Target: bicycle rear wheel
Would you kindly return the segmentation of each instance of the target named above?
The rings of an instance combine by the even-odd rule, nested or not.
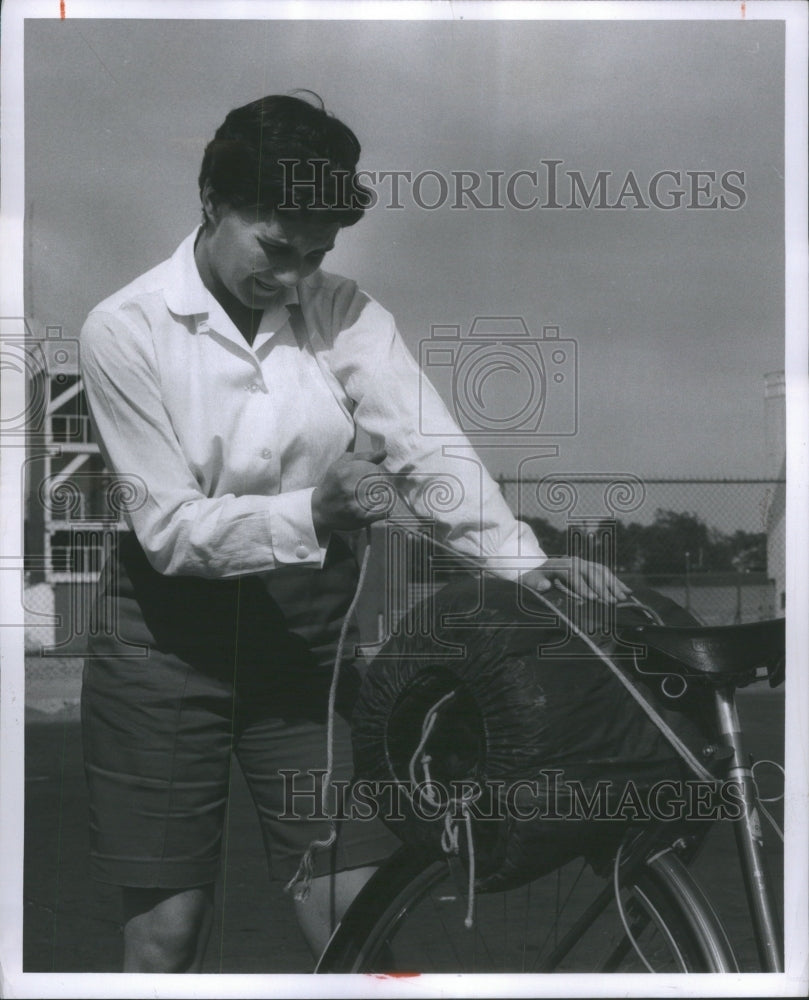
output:
[[[619,915],[611,876],[599,878],[582,858],[516,890],[476,895],[473,928],[463,926],[467,903],[464,889],[446,861],[432,859],[408,849],[402,849],[382,867],[360,894],[332,938],[318,966],[317,972],[482,973],[509,972],[663,972],[736,971],[736,962],[718,919],[683,865],[675,857],[659,855],[637,869],[620,888],[624,914],[643,959],[629,939]]]

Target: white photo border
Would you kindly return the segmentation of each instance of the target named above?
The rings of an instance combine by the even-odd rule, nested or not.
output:
[[[0,761],[0,971],[3,996],[139,997],[392,996],[656,996],[797,996],[806,995],[809,880],[807,857],[807,714],[809,685],[804,667],[809,657],[809,565],[807,428],[809,424],[809,393],[807,389],[807,96],[807,7],[801,2],[618,2],[612,3],[338,2],[162,2],[54,0],[7,0],[2,9],[2,237],[0,265],[0,316],[23,316],[24,179],[23,32],[25,19],[63,17],[89,19],[383,19],[387,20],[508,19],[718,20],[739,18],[785,21],[786,28],[786,246],[787,518],[789,543],[787,552],[788,696],[786,703],[786,834],[785,925],[786,974],[780,975],[657,977],[638,975],[630,980],[577,976],[427,976],[405,980],[328,976],[143,976],[116,974],[23,973],[22,969],[23,785],[23,731],[24,715],[23,628],[3,628],[0,714],[2,753]],[[2,448],[2,552],[0,556],[0,606],[5,626],[21,626],[22,545],[19,488],[24,449]],[[22,373],[3,370],[3,416],[20,412],[25,400]]]

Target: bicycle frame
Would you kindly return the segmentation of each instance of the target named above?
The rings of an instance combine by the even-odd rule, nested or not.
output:
[[[766,867],[758,795],[750,759],[743,748],[743,737],[735,700],[735,677],[749,678],[747,674],[735,672],[732,662],[724,667],[726,674],[706,670],[698,661],[685,676],[688,683],[712,685],[714,698],[717,735],[732,753],[725,780],[737,783],[741,798],[742,813],[733,823],[741,873],[752,923],[760,967],[764,972],[783,972],[783,941],[775,898]],[[651,857],[646,856],[645,863],[665,870],[666,884],[677,900],[681,911],[692,923],[694,932],[699,935],[703,929],[713,950],[708,959],[716,970],[738,968],[732,948],[722,927],[707,899],[695,893],[686,870],[675,856],[680,849],[669,840],[668,847]],[[573,941],[594,913],[599,913],[610,894],[609,889],[593,902],[592,907],[568,933],[567,937]],[[593,646],[594,651],[602,658],[625,687],[632,688],[607,656]],[[668,730],[648,705],[640,704],[662,731]],[[688,762],[699,773],[700,766],[705,774],[704,761],[694,760],[693,755]],[[670,733],[666,733],[675,749],[686,758]],[[565,939],[556,949],[561,955],[568,944]],[[770,672],[770,683],[778,683],[777,672]],[[571,622],[567,622],[577,635],[582,635]],[[688,660],[683,660],[683,670],[689,666]],[[704,929],[699,922],[703,919],[707,922]],[[646,700],[633,695],[639,703]],[[633,939],[627,928],[627,940]]]
[[[782,939],[775,900],[765,864],[757,790],[750,762],[746,755],[735,700],[735,687],[733,683],[714,689],[718,733],[733,749],[726,779],[737,782],[741,794],[742,814],[733,823],[742,878],[744,882],[761,971],[783,972]],[[630,881],[641,867],[662,880],[681,915],[699,940],[708,970],[738,972],[740,967],[720,918],[687,867],[696,854],[709,827],[705,825],[681,838],[663,826],[636,831],[637,839],[628,841],[626,854],[613,862]],[[350,908],[331,940],[337,947],[317,971],[360,970],[362,963],[355,965],[369,944],[372,950],[378,943],[373,931],[379,927],[387,935],[399,921],[407,919],[411,902],[420,900],[424,882],[419,883],[425,862],[405,853],[379,872],[386,875],[378,886],[367,885],[364,898]],[[534,971],[554,971],[615,896],[615,886],[606,884],[554,945]],[[609,963],[625,954],[633,946],[627,935],[615,947],[602,970],[613,971]],[[409,884],[422,885],[405,903],[400,895]],[[350,955],[347,965],[330,967],[329,961],[345,962]],[[464,893],[465,879],[460,878],[460,892]],[[439,863],[429,860],[433,868]]]
[[[769,972],[783,972],[783,942],[772,888],[763,853],[763,837],[757,802],[757,792],[749,759],[743,748],[742,733],[735,700],[735,687],[719,687],[714,693],[719,730],[734,752],[728,774],[728,780],[739,782],[744,807],[742,816],[734,822],[734,831],[750,914],[753,924],[759,957],[763,970]]]

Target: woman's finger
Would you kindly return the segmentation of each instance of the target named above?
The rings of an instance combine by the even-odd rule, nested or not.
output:
[[[383,449],[381,450],[355,453],[350,457],[354,460],[360,460],[379,465],[387,458],[387,451]]]
[[[593,600],[600,600],[601,596],[596,584],[591,585],[584,573],[580,570],[574,570],[571,574],[571,578],[568,585],[571,586],[575,594],[582,599]]]
[[[556,569],[549,574],[558,588],[578,599],[597,599],[597,594],[589,585],[582,571],[580,559],[564,559]]]
[[[588,563],[583,572],[591,588],[595,590],[600,600],[611,603],[618,599],[617,589],[613,585],[614,579],[608,569],[600,564]]]
[[[581,561],[579,565],[582,572],[587,580],[590,587],[596,591],[600,599],[610,603],[627,599],[630,590],[603,564],[585,561]]]

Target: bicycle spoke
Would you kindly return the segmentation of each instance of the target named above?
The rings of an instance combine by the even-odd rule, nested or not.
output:
[[[338,952],[351,964],[324,966],[323,971],[502,972],[643,972],[640,959],[618,915],[612,879],[597,874],[586,861],[577,860],[513,891],[478,893],[473,929],[465,928],[466,897],[446,865],[425,861],[409,876],[404,869],[396,880],[397,865],[391,866],[390,887],[396,886],[394,896],[385,895],[384,882],[374,886],[356,913],[363,918],[353,922],[345,947]],[[669,855],[656,851],[653,867],[642,863],[622,867],[624,911],[639,951],[656,971],[729,971],[736,965],[726,963],[718,943],[721,930],[704,905],[706,901],[684,867]]]
[[[562,912],[567,906],[586,869],[587,863],[583,859],[579,865],[576,877],[573,881],[565,898],[565,903],[560,907],[558,901],[559,888],[561,876],[560,872],[556,872],[556,892],[557,900],[555,908],[554,919],[550,930],[537,949],[537,955],[534,961],[531,971],[536,971],[539,959],[548,944],[550,937],[554,935],[554,947],[553,956],[564,957],[564,950],[560,954],[558,938],[559,922]]]
[[[526,894],[526,900],[525,915],[523,919],[523,944],[522,953],[521,972],[526,972],[526,960],[528,936],[529,918],[531,907],[531,884],[529,883]]]

